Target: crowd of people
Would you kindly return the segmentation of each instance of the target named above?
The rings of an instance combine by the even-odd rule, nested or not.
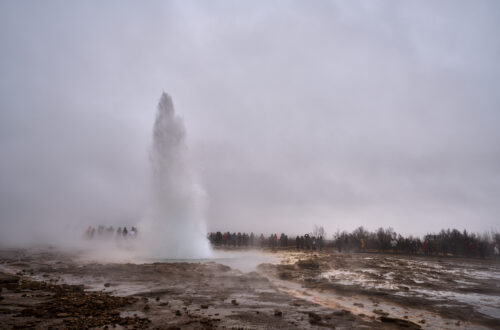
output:
[[[85,233],[85,238],[89,239],[98,238],[108,238],[112,237],[123,238],[135,238],[138,232],[136,227],[132,226],[129,231],[126,227],[119,227],[115,230],[113,226],[108,227],[100,225],[96,228],[90,225],[87,229]]]

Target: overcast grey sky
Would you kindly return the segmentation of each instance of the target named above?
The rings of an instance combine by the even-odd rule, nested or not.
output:
[[[135,224],[143,215],[148,199],[149,153],[156,105],[163,89],[172,95],[177,112],[184,118],[191,154],[207,196],[207,220],[209,229],[297,233],[311,230],[314,224],[323,225],[330,235],[337,229],[393,227],[397,232],[419,234],[450,227],[476,231],[499,230],[500,188],[500,1],[354,1],[0,1],[0,238],[15,239],[17,230],[39,232],[56,224]]]

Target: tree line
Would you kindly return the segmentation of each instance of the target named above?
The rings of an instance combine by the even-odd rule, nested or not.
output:
[[[464,230],[450,229],[442,230],[438,233],[431,233],[427,234],[422,238],[410,235],[406,237],[396,232],[391,228],[380,228],[375,231],[369,231],[361,226],[351,232],[344,231],[335,233],[331,244],[340,251],[373,251],[397,253],[450,256],[485,257],[499,256],[500,237],[500,233],[491,232],[482,234],[471,233]]]
[[[324,247],[342,252],[370,252],[395,253],[412,255],[443,256],[488,257],[499,257],[500,233],[493,232],[481,234],[471,233],[464,230],[450,229],[442,230],[438,233],[430,233],[422,237],[404,236],[396,232],[391,228],[380,228],[375,231],[370,231],[361,226],[351,232],[343,231],[337,231],[330,240],[326,239],[326,233],[323,227],[314,226],[313,232],[302,235],[293,236],[272,234],[268,236],[243,233],[215,232],[209,234],[208,238],[214,246],[241,247],[280,248],[293,248],[301,250],[320,250]]]

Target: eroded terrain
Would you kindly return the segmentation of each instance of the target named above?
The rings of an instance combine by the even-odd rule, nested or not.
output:
[[[79,328],[96,327],[186,329],[237,328],[253,329],[270,328],[295,329],[332,327],[340,328],[379,328],[384,325],[378,320],[359,317],[345,310],[328,308],[306,300],[294,297],[280,290],[266,277],[256,272],[245,273],[214,262],[194,263],[183,262],[138,264],[126,263],[105,264],[74,262],[75,256],[51,251],[16,251],[8,250],[1,253],[2,287],[0,306],[0,324],[2,328],[33,328],[62,327]]]
[[[489,327],[498,328],[500,324],[500,265],[498,261],[490,260],[444,258],[367,254],[312,253],[308,255],[301,253],[289,253],[280,265],[262,265],[260,270],[280,280],[275,283],[285,291],[297,297],[302,297],[323,305],[346,309],[356,314],[393,316],[414,322],[426,328]]]
[[[499,263],[494,261],[427,258],[384,255],[288,252],[278,252],[262,260],[277,260],[273,263],[264,263],[257,267],[240,266],[248,254],[242,253],[240,259],[230,262],[222,260],[191,262],[95,262],[87,260],[77,253],[65,253],[47,249],[29,250],[0,250],[0,328],[90,328],[94,327],[184,329],[242,328],[246,329],[365,328],[499,328]]]

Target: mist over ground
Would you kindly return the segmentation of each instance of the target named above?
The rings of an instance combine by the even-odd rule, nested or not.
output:
[[[500,69],[498,63],[500,52],[500,4],[495,1],[363,1],[267,2],[193,1],[143,2],[120,1],[71,3],[62,1],[0,1],[0,242],[7,244],[68,239],[64,232],[82,233],[88,225],[133,226],[143,217],[150,198],[150,170],[149,157],[156,106],[163,90],[169,93],[186,126],[187,143],[207,198],[206,214],[208,230],[300,233],[312,230],[314,223],[323,226],[330,235],[337,229],[392,227],[399,233],[420,235],[450,227],[475,231],[499,230],[500,192]]]

